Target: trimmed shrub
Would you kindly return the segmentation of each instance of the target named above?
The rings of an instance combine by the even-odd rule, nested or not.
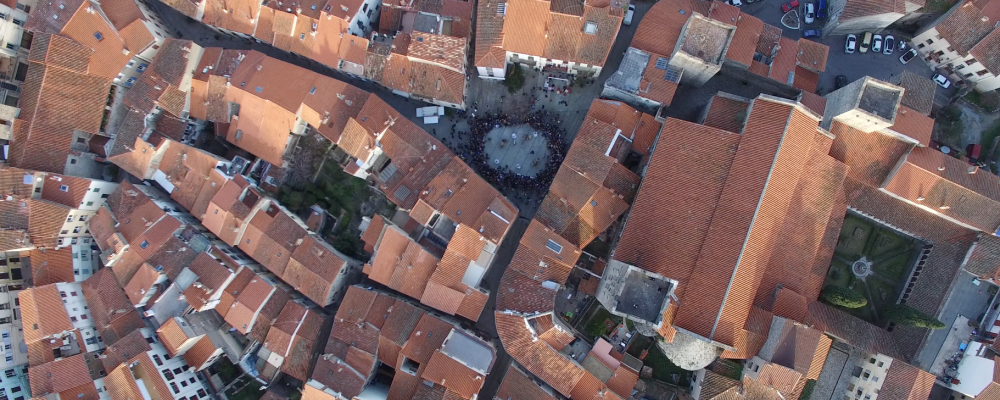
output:
[[[843,287],[830,285],[824,288],[821,295],[824,300],[833,305],[851,309],[858,308],[865,306],[868,302],[866,298],[860,294],[852,290]]]

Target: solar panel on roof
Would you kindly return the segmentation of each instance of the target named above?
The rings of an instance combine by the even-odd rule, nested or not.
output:
[[[655,68],[663,70],[667,70],[669,67],[669,59],[661,57],[658,57],[655,63]]]

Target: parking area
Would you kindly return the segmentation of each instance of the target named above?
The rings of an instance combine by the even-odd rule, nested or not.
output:
[[[930,78],[935,73],[918,55],[905,65],[899,62],[899,58],[903,53],[898,50],[898,41],[909,39],[906,34],[888,29],[878,33],[884,36],[892,34],[897,42],[897,48],[889,55],[870,52],[863,54],[857,51],[853,54],[845,54],[845,42],[848,35],[833,35],[808,39],[830,46],[830,51],[826,71],[821,75],[817,92],[823,96],[834,89],[835,76],[845,75],[850,83],[867,75],[878,79],[887,81],[906,70]],[[781,5],[788,2],[780,0],[765,0],[742,6],[742,11],[761,19],[765,23],[781,28],[783,36],[795,39],[801,38],[803,31],[811,29],[821,30],[826,20],[817,19],[813,24],[806,24],[802,21],[803,7],[810,1],[800,0],[799,12],[801,29],[789,29],[781,24],[781,19],[785,13],[781,9]],[[954,91],[954,85],[948,89],[937,88],[935,103],[940,105],[947,104]],[[855,33],[860,40],[864,32]],[[813,0],[817,5],[819,0]]]

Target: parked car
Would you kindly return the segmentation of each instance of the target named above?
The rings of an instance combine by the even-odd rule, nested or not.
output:
[[[884,47],[883,53],[887,55],[892,55],[895,48],[895,38],[891,35],[887,35],[884,39],[883,47]]]
[[[812,24],[815,20],[815,4],[810,2],[805,4],[805,11],[804,20],[806,24]]]
[[[903,64],[905,64],[915,57],[916,53],[916,49],[910,48],[909,51],[908,51],[899,57],[899,61]]]
[[[849,54],[853,54],[857,47],[857,37],[853,34],[849,34],[847,37],[845,47],[845,53]]]
[[[786,3],[781,6],[782,11],[786,13],[800,6],[800,4],[798,0],[793,0],[787,3]]]
[[[826,17],[827,1],[825,0],[819,0],[818,6],[817,9],[817,18],[821,19],[825,19]]]
[[[882,35],[874,35],[871,48],[874,53],[881,53],[882,51],[883,38]]]
[[[860,52],[865,54],[868,50],[871,44],[872,38],[872,33],[870,32],[865,32],[862,38],[860,45]]]
[[[951,84],[950,80],[946,77],[941,74],[935,74],[932,78],[933,81],[943,88],[948,88]]]
[[[835,90],[843,87],[846,86],[847,82],[847,77],[843,75],[837,75],[835,79]]]
[[[803,33],[803,37],[806,38],[817,37],[821,36],[821,31],[816,29],[811,29],[809,30],[805,30]]]
[[[635,6],[630,4],[628,7],[627,12],[623,20],[624,25],[628,26],[631,25],[632,21],[635,11]]]

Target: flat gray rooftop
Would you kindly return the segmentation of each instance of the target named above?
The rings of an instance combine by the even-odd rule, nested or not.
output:
[[[441,350],[443,354],[461,362],[470,368],[476,371],[485,374],[489,369],[494,355],[492,349],[480,341],[472,338],[457,330],[453,329]]]
[[[631,93],[637,92],[645,70],[650,58],[650,54],[634,48],[630,47],[623,58],[617,71],[606,81],[606,85],[612,87]]]
[[[887,120],[894,120],[896,106],[900,99],[901,94],[899,89],[893,89],[879,85],[869,84],[864,87],[859,104],[859,108]]]
[[[659,318],[661,309],[670,288],[670,282],[665,280],[647,276],[640,271],[633,269],[629,273],[625,280],[623,288],[617,300],[616,311],[637,317],[645,321],[654,322]]]

